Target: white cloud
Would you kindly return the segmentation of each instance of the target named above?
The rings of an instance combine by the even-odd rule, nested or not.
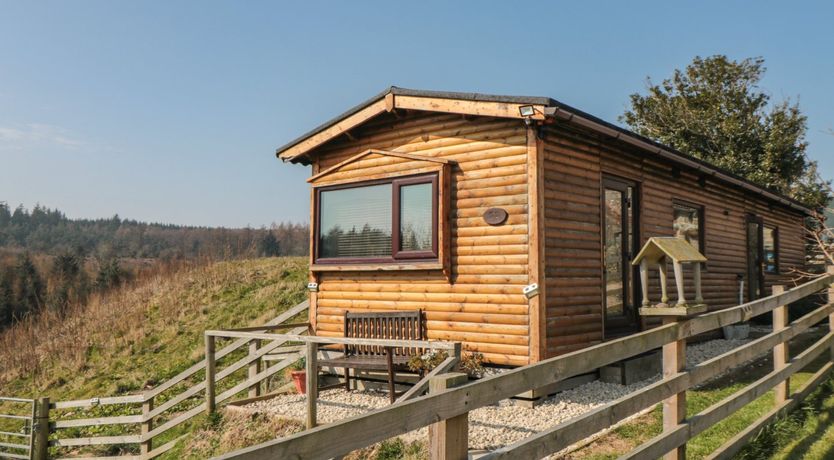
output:
[[[77,138],[67,129],[52,125],[35,123],[12,126],[0,126],[0,148],[7,148],[17,150],[24,149],[35,146],[42,146],[49,145],[56,146],[68,149],[76,149],[86,145],[85,142]]]

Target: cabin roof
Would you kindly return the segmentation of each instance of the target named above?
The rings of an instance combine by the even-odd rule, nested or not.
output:
[[[513,118],[527,118],[520,115],[519,106],[533,106],[535,114],[529,118],[540,120],[547,118],[557,118],[583,126],[599,133],[634,145],[643,150],[660,156],[672,162],[698,171],[704,174],[747,190],[807,214],[813,213],[805,204],[776,192],[771,191],[719,167],[594,116],[549,97],[494,95],[490,94],[421,90],[403,88],[392,86],[387,89],[280,147],[276,151],[276,157],[294,163],[310,164],[307,152],[382,113],[389,112],[397,108]],[[432,102],[445,101],[444,105]]]
[[[651,237],[633,260],[633,265],[638,265],[644,258],[651,263],[656,263],[665,256],[677,262],[706,262],[707,260],[694,246],[684,239],[676,237]]]

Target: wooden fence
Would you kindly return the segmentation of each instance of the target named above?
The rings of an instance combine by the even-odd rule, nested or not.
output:
[[[284,342],[275,342],[261,347],[255,339],[239,338],[214,353],[211,360],[204,359],[158,386],[141,394],[115,397],[107,397],[70,401],[45,402],[37,415],[38,420],[44,420],[41,442],[36,444],[30,428],[24,439],[37,447],[33,451],[31,447],[23,454],[7,454],[0,451],[0,457],[46,459],[46,445],[54,447],[76,449],[92,446],[139,446],[130,449],[139,454],[120,455],[120,459],[152,459],[170,450],[179,439],[172,430],[198,415],[205,413],[207,400],[213,400],[217,405],[246,390],[250,396],[259,394],[262,382],[302,357],[304,352],[292,348],[280,362],[261,371],[264,355],[277,352]],[[285,323],[308,310],[310,304],[306,301],[280,314],[264,326],[243,328],[248,331],[263,331],[289,328],[292,335],[308,332],[308,323]],[[231,378],[236,373],[245,369],[247,373],[245,377]],[[76,452],[72,458],[101,459],[106,457],[84,457]],[[38,407],[37,401],[19,399]],[[217,365],[232,361],[219,371]],[[25,419],[36,420],[34,412]],[[0,398],[0,401],[10,401],[16,398]],[[223,391],[219,395],[214,392],[219,388]],[[10,434],[0,432],[0,436]]]
[[[666,347],[665,351],[681,352],[680,344],[690,337],[772,312],[775,320],[773,332],[705,362],[685,368],[685,355],[672,358],[664,352],[664,376],[662,380],[565,422],[486,455],[486,459],[511,458],[541,458],[558,452],[645,409],[664,401],[667,409],[684,401],[686,390],[772,350],[776,357],[773,371],[747,387],[693,416],[684,419],[686,412],[664,410],[664,432],[623,457],[647,459],[665,456],[680,458],[687,441],[775,387],[779,389],[774,409],[717,450],[712,458],[727,458],[738,451],[762,426],[793,407],[830,374],[834,352],[834,332],[830,332],[796,356],[788,358],[785,343],[826,318],[834,328],[834,304],[829,302],[791,323],[787,324],[786,305],[808,297],[830,286],[834,278],[830,273],[793,289],[735,307],[669,323],[662,326],[469,383],[455,374],[436,376],[429,394],[361,415],[224,455],[220,459],[325,459],[337,457],[384,440],[430,425],[429,449],[432,459],[466,459],[468,412],[533,389],[545,386],[651,350]],[[795,394],[787,394],[787,379],[823,353],[828,354],[826,364]],[[669,372],[670,364],[677,368]]]
[[[317,360],[320,345],[344,345],[367,346],[386,348],[407,348],[422,353],[431,350],[442,350],[446,352],[447,358],[409,390],[400,397],[398,401],[405,401],[420,395],[428,388],[430,379],[457,366],[461,357],[461,344],[441,341],[376,339],[372,338],[303,336],[290,334],[282,334],[236,330],[209,330],[205,332],[206,342],[207,371],[211,376],[214,372],[213,359],[216,339],[220,338],[246,340],[269,341],[269,345],[264,345],[264,349],[271,349],[275,344],[280,345],[291,343],[304,343],[306,370],[306,428],[314,428],[317,424],[318,372]],[[213,412],[216,404],[214,391],[206,391],[207,400],[205,406],[209,412]],[[297,361],[297,356],[290,363]]]

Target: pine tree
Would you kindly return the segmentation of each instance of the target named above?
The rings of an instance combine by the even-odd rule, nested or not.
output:
[[[11,213],[7,203],[5,202],[0,202],[0,229],[4,228],[4,227],[8,226],[11,220]]]
[[[11,270],[0,268],[0,329],[1,329],[11,324],[13,317],[14,307],[13,274]]]
[[[265,229],[264,233],[259,242],[259,255],[262,257],[273,257],[281,255],[281,249],[279,241],[271,231]]]
[[[96,278],[95,284],[97,289],[104,290],[121,285],[125,280],[126,274],[122,269],[118,259],[113,258],[105,262],[100,262],[100,266]]]
[[[44,284],[29,254],[24,252],[19,258],[15,271],[17,286],[15,290],[16,294],[15,308],[13,312],[13,318],[21,318],[40,309],[43,305],[44,289]]]
[[[49,304],[51,308],[61,311],[64,311],[71,303],[82,303],[86,300],[88,293],[88,283],[87,276],[83,268],[83,257],[77,252],[65,252],[55,257],[51,271],[51,279],[55,285],[51,292]]]

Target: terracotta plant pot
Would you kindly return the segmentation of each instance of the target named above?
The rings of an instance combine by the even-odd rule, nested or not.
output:
[[[291,377],[299,394],[306,394],[306,371],[303,370],[299,371],[291,371]]]

